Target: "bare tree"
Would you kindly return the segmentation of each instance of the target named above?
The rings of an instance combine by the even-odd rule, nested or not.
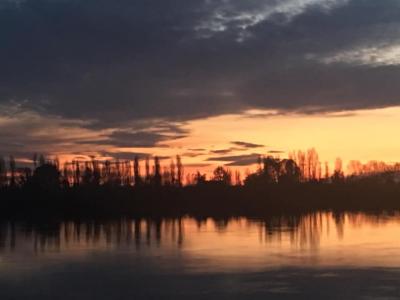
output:
[[[170,181],[172,185],[175,185],[176,180],[175,176],[176,176],[175,164],[173,160],[174,159],[171,159],[170,168]]]
[[[214,170],[213,175],[213,181],[223,183],[226,185],[231,185],[232,181],[232,177],[231,173],[229,169],[226,169],[221,166],[219,166]]]
[[[181,161],[181,159],[179,155],[178,154],[176,158],[177,168],[177,182],[178,186],[182,186],[182,181],[184,174],[183,165]]]
[[[327,180],[330,176],[329,166],[328,162],[325,162],[325,180]]]
[[[11,172],[10,182],[10,186],[15,186],[16,184],[15,176],[16,172],[16,163],[14,157],[11,155],[10,154],[9,160],[10,174]]]
[[[155,186],[161,186],[162,181],[161,170],[160,162],[158,157],[156,155],[154,158],[154,182]]]
[[[38,157],[37,153],[34,153],[32,160],[34,168],[35,170],[37,168],[38,158]]]
[[[149,157],[146,157],[145,166],[145,180],[146,184],[149,184],[150,182],[150,166]]]
[[[241,174],[239,170],[236,170],[235,173],[235,184],[238,186],[242,185],[241,176]]]
[[[81,174],[80,167],[80,163],[77,161],[76,160],[75,167],[75,175],[74,173],[75,177],[74,184],[77,186],[81,185],[80,184]]]
[[[142,185],[142,179],[140,175],[140,170],[139,157],[137,156],[135,156],[134,161],[134,176],[135,186],[139,186]]]
[[[343,168],[343,164],[341,158],[337,158],[335,162],[335,169],[332,180],[335,182],[339,182],[343,181],[344,177],[344,174],[342,168]]]
[[[5,159],[1,156],[0,157],[0,187],[6,185],[7,179],[7,171]]]
[[[44,166],[42,165],[46,164],[46,160],[44,155],[42,153],[39,157],[39,166]]]

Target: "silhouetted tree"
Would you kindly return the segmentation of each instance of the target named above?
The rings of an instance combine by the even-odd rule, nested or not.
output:
[[[175,179],[176,174],[174,173],[176,173],[175,168],[175,164],[173,160],[174,159],[171,159],[170,168],[170,181],[172,185],[175,185],[176,181],[176,177]]]
[[[186,174],[186,177],[185,184],[188,186],[194,185],[194,178],[195,180],[194,176],[196,175],[192,174],[188,174],[190,173]]]
[[[149,184],[151,179],[150,172],[150,166],[149,157],[146,157],[145,164],[145,180],[146,184]]]
[[[242,184],[241,178],[241,174],[239,170],[236,170],[235,173],[235,183],[238,187],[239,186]]]
[[[31,179],[32,171],[30,168],[26,167],[19,169],[19,183],[22,187],[23,186]]]
[[[34,168],[35,170],[37,168],[38,158],[38,157],[37,153],[34,153],[32,160]]]
[[[108,160],[107,159],[104,163],[104,172],[103,176],[104,180],[104,183],[110,183],[111,181],[111,162]]]
[[[55,167],[59,170],[60,170],[60,162],[58,157],[57,155],[54,159],[54,163],[53,163]]]
[[[177,185],[181,187],[183,184],[183,180],[184,172],[183,165],[181,159],[181,158],[178,154],[176,157],[177,171],[177,175],[176,182],[177,180]]]
[[[318,154],[314,148],[307,150],[307,176],[308,180],[314,181],[319,179],[318,176],[319,157]]]
[[[163,167],[162,178],[162,184],[165,186],[169,186],[171,185],[171,181],[170,172],[167,166],[165,166]]]
[[[281,168],[280,167],[279,177],[278,179],[279,183],[291,184],[300,182],[300,169],[297,165],[294,160],[290,159],[285,159],[280,162]]]
[[[276,159],[270,156],[269,156],[263,159],[263,176],[267,184],[268,183],[277,183],[278,181],[279,174],[280,170],[280,164],[279,159]]]
[[[42,165],[35,169],[35,170],[32,177],[32,182],[33,182],[35,186],[45,190],[59,188],[60,184],[60,173],[56,166],[55,165],[46,163]]]
[[[63,186],[64,188],[68,188],[70,185],[69,178],[69,174],[68,163],[66,162],[64,163],[63,172],[63,182],[62,180]]]
[[[85,162],[85,168],[82,177],[82,184],[85,185],[92,185],[93,183],[93,172],[91,168],[90,167],[89,162]]]
[[[297,160],[296,162],[300,169],[301,176],[303,181],[306,181],[308,178],[306,172],[306,157],[304,152],[300,151],[298,151],[297,154]]]
[[[100,169],[99,162],[93,158],[92,159],[92,167],[93,173],[92,178],[93,176],[92,181],[93,185],[97,185],[96,186],[100,185],[101,179],[101,173]]]
[[[342,162],[341,158],[337,158],[335,162],[335,169],[334,173],[332,177],[332,181],[336,183],[338,182],[342,182],[344,179],[344,174],[342,170]]]
[[[131,184],[132,179],[131,166],[131,162],[129,161],[125,161],[124,168],[125,173],[124,176],[125,177],[124,184],[128,186],[132,185]]]
[[[160,162],[158,157],[156,155],[154,158],[154,185],[158,187],[161,186],[162,181],[161,170]]]
[[[213,181],[225,184],[226,185],[231,185],[232,178],[231,173],[228,169],[223,168],[222,166],[218,166],[213,172]]]
[[[260,174],[262,171],[262,167],[263,169],[262,165],[263,159],[261,155],[259,155],[257,159],[257,163],[258,167],[257,170]]]
[[[329,166],[328,162],[325,162],[325,180],[329,179],[330,175]]]
[[[113,175],[112,173],[112,184],[116,186],[120,186],[122,184],[121,175],[122,174],[121,169],[121,165],[119,160],[117,159],[115,163],[115,167],[116,173],[115,171]]]
[[[7,171],[5,159],[1,156],[0,157],[0,187],[6,185],[7,183]]]
[[[45,164],[46,164],[46,160],[43,154],[42,153],[39,157],[39,166],[41,166]]]
[[[207,182],[206,178],[206,174],[201,174],[198,170],[194,177],[194,183],[197,185],[203,185]]]
[[[138,156],[135,156],[134,161],[134,176],[135,186],[139,186],[142,185],[142,179],[140,175],[140,169],[139,160]]]
[[[16,163],[14,158],[11,154],[9,158],[10,176],[11,174],[10,181],[10,186],[14,187],[16,184],[15,176],[16,168]]]
[[[77,160],[75,163],[75,179],[74,183],[77,187],[78,186],[80,185],[81,175],[80,164]]]

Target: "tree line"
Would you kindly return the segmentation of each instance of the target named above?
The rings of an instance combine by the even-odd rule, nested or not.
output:
[[[223,166],[217,166],[210,177],[198,171],[194,174],[185,174],[181,157],[178,155],[170,161],[169,165],[161,165],[159,157],[155,156],[151,161],[149,157],[141,160],[137,155],[133,160],[100,161],[93,158],[87,161],[76,161],[66,162],[61,166],[58,159],[49,159],[42,155],[34,154],[31,163],[34,168],[24,167],[17,167],[16,161],[13,156],[9,157],[8,162],[0,155],[0,187],[7,188],[15,188],[29,186],[34,186],[42,188],[68,188],[80,186],[106,186],[159,187],[164,186],[173,187],[215,185],[238,185],[253,186],[269,184],[294,184],[312,182],[334,183],[349,180],[355,180],[360,178],[393,174],[400,171],[400,164],[389,165],[382,162],[373,161],[363,164],[358,161],[350,161],[348,167],[348,176],[344,174],[341,158],[336,159],[334,169],[330,172],[328,162],[322,163],[316,150],[314,148],[304,151],[290,152],[288,158],[282,159],[270,156],[259,156],[256,171],[246,173],[243,180],[241,172],[237,170],[233,172],[228,168]]]

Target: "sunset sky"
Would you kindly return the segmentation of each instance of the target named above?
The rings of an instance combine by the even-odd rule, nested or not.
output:
[[[276,155],[284,158],[292,150],[316,148],[321,160],[332,163],[338,155],[346,162],[355,158],[364,162],[375,159],[391,163],[400,160],[400,84],[400,0],[175,0],[0,0],[0,155],[12,154],[21,162],[30,160],[34,152],[66,159],[87,159],[90,155],[102,159],[132,159],[136,153],[141,156],[156,155],[165,158],[179,154],[188,168],[210,171],[217,165],[227,165],[233,168],[246,168],[253,164],[259,155]]]

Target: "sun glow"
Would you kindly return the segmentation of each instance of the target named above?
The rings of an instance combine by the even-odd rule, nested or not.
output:
[[[313,147],[319,152],[321,161],[327,161],[332,164],[337,157],[341,157],[345,163],[354,159],[364,162],[371,160],[382,160],[390,163],[400,160],[400,140],[396,138],[397,130],[400,126],[400,107],[391,107],[389,108],[349,111],[308,115],[295,113],[279,113],[275,111],[267,111],[253,110],[238,114],[226,115],[190,122],[186,127],[192,133],[188,137],[168,143],[172,149],[208,149],[195,157],[185,157],[185,162],[198,163],[206,161],[212,156],[216,157],[214,150],[231,149],[226,155],[220,155],[222,161],[212,160],[213,165],[227,162],[222,159],[224,156],[241,155],[256,153],[266,155],[271,154],[282,157],[287,156],[288,152],[300,149],[304,150]],[[265,146],[258,148],[236,149],[231,142],[239,140]]]

